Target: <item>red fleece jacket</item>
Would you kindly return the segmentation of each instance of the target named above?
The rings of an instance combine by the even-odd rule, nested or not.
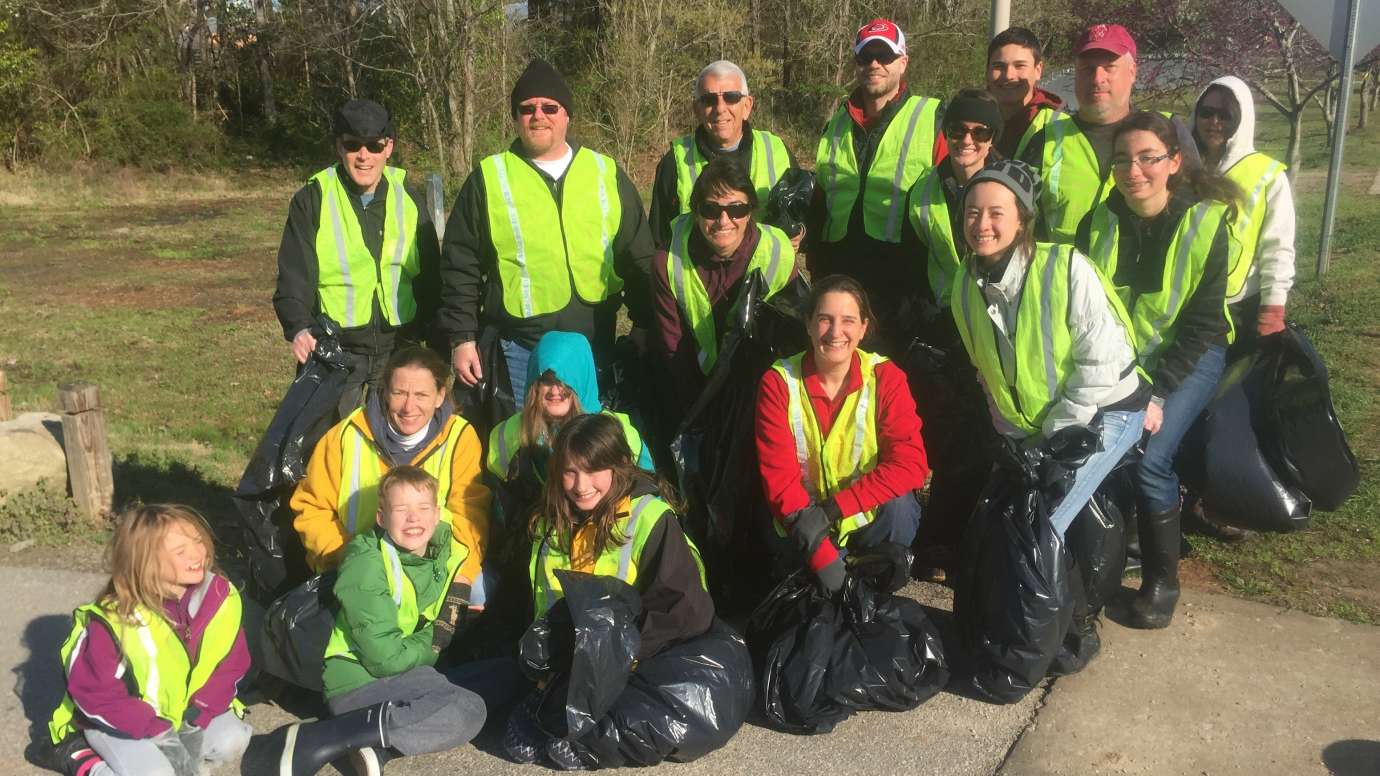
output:
[[[870,510],[907,491],[923,487],[929,470],[921,432],[921,423],[903,371],[888,361],[877,366],[876,426],[878,437],[879,459],[877,466],[829,499],[824,506],[835,518]],[[778,521],[811,504],[814,499],[803,486],[788,414],[789,396],[785,380],[772,368],[760,380],[756,417],[756,441],[764,490],[774,518]],[[817,373],[811,353],[807,352],[803,360],[804,383],[822,434],[828,435],[848,395],[862,388],[861,360],[856,354],[844,385],[832,401],[826,394]],[[816,570],[831,562],[838,553],[831,543],[824,543],[809,563]]]

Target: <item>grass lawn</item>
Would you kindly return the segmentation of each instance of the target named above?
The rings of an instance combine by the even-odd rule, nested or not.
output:
[[[189,176],[67,174],[3,176],[0,195],[0,360],[17,411],[55,409],[56,384],[83,378],[100,385],[116,461],[117,502],[176,500],[194,504],[214,519],[230,517],[229,493],[293,374],[291,358],[271,310],[276,248],[289,197],[298,184],[290,175],[253,174],[234,182]],[[1364,471],[1361,489],[1340,511],[1315,515],[1310,531],[1289,535],[1263,535],[1233,546],[1194,537],[1195,557],[1185,568],[1191,584],[1226,590],[1236,595],[1345,619],[1380,623],[1380,486],[1374,477],[1380,446],[1380,318],[1374,298],[1380,286],[1380,197],[1367,194],[1380,162],[1380,126],[1351,136],[1331,272],[1319,282],[1313,273],[1327,152],[1320,120],[1310,124],[1298,189],[1300,275],[1289,314],[1306,329],[1330,365],[1336,405]],[[93,550],[105,532],[83,524],[62,492],[50,487],[0,500],[0,544],[34,537],[49,547]],[[1282,156],[1286,136],[1283,123],[1267,110],[1261,110],[1260,149]]]

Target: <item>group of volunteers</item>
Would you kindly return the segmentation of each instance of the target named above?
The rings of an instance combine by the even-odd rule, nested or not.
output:
[[[796,252],[805,254],[810,287],[803,318],[809,347],[754,376],[757,481],[769,515],[761,530],[777,578],[807,568],[829,594],[844,587],[848,554],[887,543],[916,549],[919,572],[938,580],[959,570],[960,536],[993,466],[987,443],[1003,438],[1037,449],[1068,428],[1090,428],[1101,441],[1050,518],[1062,535],[1113,468],[1134,448],[1143,581],[1130,610],[1132,627],[1166,628],[1177,602],[1182,500],[1173,464],[1182,438],[1213,395],[1231,351],[1281,330],[1293,273],[1294,206],[1282,164],[1254,150],[1254,107],[1247,85],[1231,75],[1212,81],[1185,118],[1135,108],[1136,41],[1118,24],[1089,26],[1074,46],[1076,110],[1041,88],[1042,46],[1030,31],[1011,27],[989,42],[987,85],[940,100],[909,91],[907,39],[894,22],[878,18],[860,28],[852,45],[857,84],[824,126],[813,163],[817,194],[803,229],[791,233],[760,221],[770,190],[797,161],[780,137],[755,125],[747,75],[728,60],[707,65],[694,83],[695,130],[672,143],[657,168],[649,214],[620,164],[568,136],[574,100],[554,67],[534,59],[511,90],[514,143],[479,162],[460,190],[442,234],[402,170],[388,165],[396,137],[389,113],[375,101],[351,100],[335,114],[336,163],[313,176],[293,198],[280,250],[275,309],[298,363],[309,360],[330,319],[350,365],[337,422],[318,443],[289,504],[312,571],[333,574],[338,610],[321,669],[328,716],[258,737],[281,774],[306,775],[347,754],[368,774],[390,758],[461,747],[494,721],[512,758],[581,768],[569,742],[537,720],[512,654],[462,661],[449,647],[470,628],[493,628],[511,642],[562,598],[562,570],[619,578],[641,593],[639,662],[707,632],[716,616],[699,548],[681,527],[679,498],[656,474],[670,469],[629,415],[604,409],[598,377],[612,358],[620,308],[626,307],[633,346],[667,375],[674,394],[642,398],[681,412],[704,388],[746,280],[759,275],[767,298],[803,279]],[[218,573],[208,524],[186,507],[154,504],[129,510],[114,533],[112,581],[95,603],[80,608],[62,652],[68,692],[49,723],[55,767],[69,774],[196,774],[204,761],[235,759],[252,743],[235,690],[250,668],[237,589]],[[511,389],[511,414],[485,423],[459,415],[452,394],[494,385]],[[1094,618],[1076,616],[1073,627],[1096,639]],[[910,369],[926,353],[938,367]]]

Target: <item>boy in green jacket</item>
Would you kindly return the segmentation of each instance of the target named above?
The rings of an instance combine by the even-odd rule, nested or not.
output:
[[[449,526],[441,522],[436,500],[437,482],[429,473],[411,465],[390,469],[379,483],[378,527],[358,535],[347,545],[334,589],[340,608],[324,660],[323,683],[331,719],[293,724],[272,733],[280,776],[309,776],[334,759],[350,752],[359,774],[380,774],[378,750],[391,749],[404,755],[444,751],[464,745],[477,735],[486,719],[486,704],[480,696],[455,684],[434,667],[440,654],[450,643],[469,606],[470,581],[458,572],[468,550],[452,542]]]

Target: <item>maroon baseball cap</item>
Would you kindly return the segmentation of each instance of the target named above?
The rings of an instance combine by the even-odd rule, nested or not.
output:
[[[1074,52],[1076,56],[1092,50],[1102,50],[1118,55],[1127,54],[1134,60],[1137,55],[1137,46],[1132,36],[1123,26],[1115,24],[1096,24],[1085,29],[1075,45]]]
[[[905,36],[898,26],[890,20],[883,18],[876,18],[860,27],[856,35],[853,50],[855,54],[859,53],[867,43],[874,41],[880,41],[886,44],[896,55],[906,55],[906,47]]]

